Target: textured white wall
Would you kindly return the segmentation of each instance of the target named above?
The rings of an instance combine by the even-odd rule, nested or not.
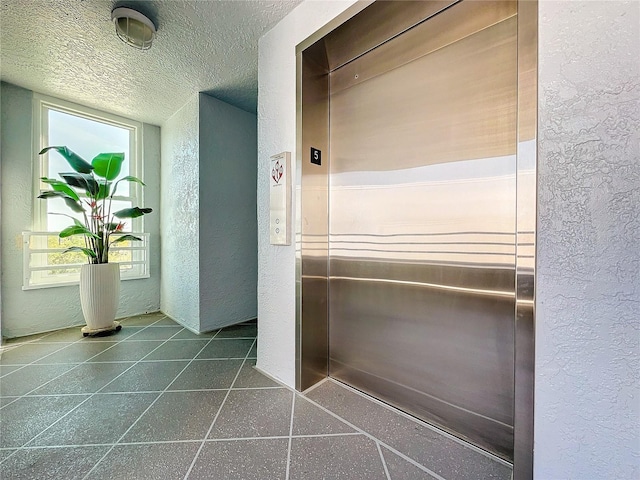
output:
[[[33,160],[32,145],[32,92],[6,83],[2,83],[1,131],[2,141],[2,247],[2,336],[13,337],[48,331],[84,323],[79,301],[78,286],[72,286],[22,291],[22,232],[31,230],[32,218],[32,191],[31,164]],[[145,204],[157,210],[145,220],[145,228],[151,235],[151,279],[124,281],[121,287],[121,298],[117,316],[119,317],[159,310],[159,212],[159,163],[160,133],[158,127],[143,125],[144,146]]]
[[[536,325],[535,460],[535,477],[541,479],[640,479],[640,191],[640,2],[544,2],[539,3],[539,190]]]
[[[4,271],[2,267],[2,204],[3,206],[1,191],[0,192],[0,272]],[[2,283],[0,280],[0,347],[3,343],[2,324],[3,326],[2,317],[2,289],[1,287]],[[0,164],[0,187],[2,184],[2,169]],[[2,105],[2,88],[0,88],[0,105]],[[2,117],[0,113],[0,133],[2,130]],[[0,134],[0,151],[1,151],[2,137]],[[0,154],[0,161],[1,159],[1,153]]]
[[[194,94],[188,102],[162,125],[161,197],[161,310],[172,318],[194,331],[199,331],[199,174],[198,94]]]
[[[200,331],[207,331],[255,318],[257,314],[257,248],[256,193],[257,123],[256,115],[247,112],[204,94],[199,95],[199,160],[201,188],[200,192],[199,229],[200,256]]]
[[[160,299],[161,277],[160,267],[161,245],[160,232],[161,210],[160,182],[161,174],[160,170],[161,160],[161,130],[159,126],[143,124],[143,171],[141,176],[146,185],[143,189],[143,205],[153,209],[152,213],[144,216],[144,230],[150,234],[150,279],[125,281],[121,286],[121,298],[127,298],[127,304],[135,305],[135,302],[142,301],[144,305],[136,305],[136,309],[130,308],[125,312],[117,314],[121,316],[160,311]],[[141,298],[136,300],[137,295]]]
[[[292,152],[292,178],[295,178],[296,126],[296,65],[295,46],[343,12],[355,2],[350,1],[308,1],[301,4],[271,30],[260,39],[258,63],[259,76],[258,99],[258,180],[257,184],[258,206],[258,354],[257,367],[290,386],[295,386],[295,246],[271,246],[269,236],[269,168],[270,156],[285,151]],[[295,206],[295,190],[291,199]]]

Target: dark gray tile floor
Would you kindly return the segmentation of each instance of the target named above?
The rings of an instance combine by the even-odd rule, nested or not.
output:
[[[77,328],[12,340],[0,349],[0,479],[115,479],[326,480],[491,479],[510,480],[511,469],[509,465],[330,379],[303,395],[290,390],[255,369],[257,327],[254,321],[201,335],[192,334],[161,313],[125,318],[122,331],[112,336],[84,338]]]

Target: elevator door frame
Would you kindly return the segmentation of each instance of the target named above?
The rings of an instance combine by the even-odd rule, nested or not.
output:
[[[328,180],[328,156],[329,150],[328,73],[352,59],[351,53],[370,50],[457,1],[434,1],[430,2],[409,2],[393,13],[393,2],[358,3],[297,46],[297,107],[296,202],[296,387],[301,392],[328,376],[328,308],[326,296],[328,292],[328,222],[309,223],[309,219],[328,218]],[[533,406],[535,315],[534,310],[534,291],[535,237],[537,134],[537,1],[519,0],[517,8],[517,76],[516,215],[515,345],[514,434],[514,479],[533,478]],[[366,35],[352,35],[352,31],[361,31],[377,17],[386,17],[395,15],[394,32],[384,28],[368,29]],[[311,146],[325,152],[322,165],[310,164],[309,157]],[[348,42],[356,36],[359,42]]]

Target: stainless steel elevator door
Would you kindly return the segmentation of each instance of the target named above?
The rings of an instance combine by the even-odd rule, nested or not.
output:
[[[330,375],[510,460],[513,456],[516,171],[516,3],[463,1],[330,74],[329,308],[329,361]]]

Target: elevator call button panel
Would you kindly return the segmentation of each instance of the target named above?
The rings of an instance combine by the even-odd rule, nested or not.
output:
[[[291,245],[291,183],[290,166],[291,168],[290,152],[284,152],[270,157],[270,168],[269,172],[270,180],[270,243],[273,245]]]

